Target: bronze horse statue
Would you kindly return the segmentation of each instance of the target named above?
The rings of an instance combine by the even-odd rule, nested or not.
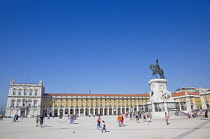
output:
[[[157,74],[159,74],[161,79],[165,79],[163,69],[159,68],[152,64],[150,64],[150,69],[152,70],[152,74],[153,78],[155,74],[157,79]]]

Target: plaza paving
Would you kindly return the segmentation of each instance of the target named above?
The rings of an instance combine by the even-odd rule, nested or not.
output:
[[[74,125],[69,124],[69,120],[65,116],[59,124],[59,118],[49,119],[45,118],[45,121],[43,127],[35,127],[35,118],[29,118],[19,119],[19,122],[13,123],[11,118],[5,118],[2,120],[0,120],[0,139],[44,139],[48,138],[53,139],[64,139],[71,138],[75,139],[79,138],[88,139],[102,138],[111,139],[135,139],[139,138],[146,139],[178,139],[182,138],[187,139],[196,139],[201,138],[210,139],[210,120],[201,120],[198,118],[170,118],[169,120],[170,124],[167,126],[164,119],[155,119],[150,122],[143,122],[143,119],[140,120],[140,123],[138,123],[134,120],[130,120],[129,118],[125,118],[124,127],[119,127],[116,120],[116,116],[102,116],[102,120],[105,120],[107,128],[107,133],[101,133],[101,130],[96,130],[96,123],[97,117],[80,117],[76,120]]]

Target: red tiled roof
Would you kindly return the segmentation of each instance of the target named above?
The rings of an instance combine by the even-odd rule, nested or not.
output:
[[[54,96],[117,96],[122,97],[120,96],[125,97],[149,97],[149,94],[45,94],[43,95]]]
[[[199,95],[199,93],[195,93],[187,92],[178,92],[180,93],[176,93],[171,96],[173,97],[182,96],[186,95],[184,94],[187,93],[187,95]]]

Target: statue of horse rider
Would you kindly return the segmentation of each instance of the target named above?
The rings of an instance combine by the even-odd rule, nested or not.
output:
[[[157,79],[157,74],[161,75],[160,76],[160,78],[165,79],[163,69],[161,69],[159,65],[158,58],[156,61],[156,65],[152,65],[151,63],[150,68],[151,69],[153,73],[152,72],[153,77],[155,74]]]

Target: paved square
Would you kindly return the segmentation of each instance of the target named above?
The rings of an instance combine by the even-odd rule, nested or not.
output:
[[[102,116],[101,120],[105,120],[107,128],[107,133],[101,133],[101,130],[96,130],[96,125],[97,117],[80,117],[76,120],[74,125],[69,124],[68,118],[64,116],[60,124],[58,117],[54,118],[49,119],[49,121],[46,117],[42,129],[40,126],[36,128],[35,118],[29,118],[19,119],[19,122],[13,123],[11,118],[5,118],[2,120],[0,120],[0,139],[38,139],[36,138],[43,139],[49,138],[52,139],[76,138],[91,139],[100,138],[113,139],[136,139],[140,138],[145,139],[169,139],[173,138],[178,139],[183,138],[188,139],[206,138],[204,139],[210,138],[210,124],[209,120],[201,120],[198,118],[178,118],[174,119],[170,118],[169,120],[170,124],[167,126],[164,119],[153,119],[151,123],[145,122],[141,119],[139,124],[135,120],[131,120],[126,117],[124,122],[125,126],[123,127],[118,127],[117,118],[116,116]]]

